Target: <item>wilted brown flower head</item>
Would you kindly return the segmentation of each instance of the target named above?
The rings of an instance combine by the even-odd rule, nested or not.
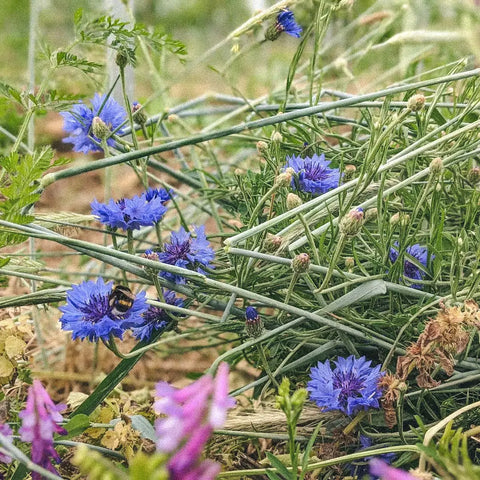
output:
[[[425,326],[423,333],[419,337],[417,342],[409,346],[405,355],[398,358],[397,363],[397,376],[402,380],[406,380],[410,373],[415,369],[420,373],[416,378],[417,384],[422,388],[432,388],[441,384],[431,376],[436,367],[440,366],[447,375],[453,375],[454,362],[454,356],[463,352],[468,344],[472,327],[480,328],[480,314],[478,305],[472,300],[466,300],[462,308],[458,306],[446,307],[442,302],[441,309],[435,318],[430,320]]]

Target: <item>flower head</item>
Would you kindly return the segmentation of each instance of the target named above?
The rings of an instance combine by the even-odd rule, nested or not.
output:
[[[171,480],[192,480],[196,479],[213,480],[220,470],[220,466],[209,460],[201,460],[200,455],[214,429],[221,427],[225,423],[227,410],[234,406],[235,400],[228,396],[228,364],[221,363],[215,378],[210,375],[205,375],[190,385],[182,389],[177,389],[164,382],[159,382],[156,387],[157,399],[154,405],[156,413],[165,415],[156,421],[155,425],[157,436],[157,450],[162,453],[172,454],[167,465]]]
[[[417,280],[422,280],[426,274],[425,270],[419,267],[418,264],[414,263],[405,257],[404,262],[403,273],[406,278]],[[427,266],[428,252],[426,248],[422,247],[418,244],[406,248],[405,252],[425,268]],[[391,247],[389,257],[393,264],[396,261],[399,255],[398,250],[398,242],[395,242],[394,247]],[[421,289],[423,285],[419,284],[412,284],[411,288]],[[431,255],[432,260],[436,256]]]
[[[108,204],[100,203],[96,199],[91,203],[92,213],[102,223],[113,229],[120,228],[124,230],[134,230],[139,229],[143,226],[151,226],[160,221],[168,209],[163,205],[167,200],[159,195],[155,197],[150,190],[141,195],[130,198],[126,198],[115,201],[110,199]]]
[[[158,252],[158,257],[161,262],[187,269],[194,270],[203,274],[205,273],[202,267],[213,268],[210,262],[214,259],[215,254],[206,238],[204,226],[194,227],[196,236],[193,239],[190,232],[188,232],[182,227],[176,232],[172,232],[170,243],[165,243],[163,252]],[[178,284],[185,284],[185,278],[178,275],[163,271],[160,276]]]
[[[154,305],[150,305],[147,311],[142,314],[143,322],[132,328],[132,330],[134,337],[140,340],[147,340],[155,333],[166,328],[168,324],[172,321],[172,319],[163,308]],[[174,305],[179,307],[183,307],[184,303],[183,299],[177,297],[173,291],[167,290],[163,291],[164,302],[170,305]],[[183,315],[173,312],[169,314],[178,317]]]
[[[139,325],[143,320],[141,316],[148,308],[144,292],[140,292],[136,297],[131,307],[123,314],[115,314],[110,301],[113,282],[105,283],[101,277],[96,282],[90,281],[85,281],[77,285],[72,285],[72,289],[67,292],[67,304],[59,309],[64,313],[60,319],[62,330],[72,330],[72,338],[88,339],[93,342],[100,339],[108,340],[111,335],[121,338],[126,329]]]
[[[22,442],[23,441],[32,443],[31,454],[32,461],[53,473],[58,474],[51,461],[51,456],[59,463],[60,458],[53,445],[53,436],[55,433],[64,435],[68,432],[57,424],[64,420],[59,413],[67,407],[63,404],[55,405],[42,385],[40,381],[35,379],[32,386],[29,389],[25,410],[20,412],[19,416],[22,420],[22,425],[19,431]],[[39,480],[43,477],[38,473],[32,472],[32,480]]]
[[[311,369],[311,380],[307,385],[311,400],[326,411],[339,410],[349,415],[354,414],[361,410],[366,410],[370,408],[379,408],[379,400],[382,393],[377,383],[381,377],[380,366],[370,367],[371,362],[362,357],[357,359],[352,355],[347,358],[339,357],[335,363],[336,367],[333,371],[328,360],[324,363],[319,362],[317,366]]]
[[[287,162],[283,169],[291,168],[295,171],[297,178],[293,178],[290,185],[295,189],[316,195],[320,195],[332,189],[336,188],[339,184],[341,176],[339,169],[329,167],[330,162],[325,160],[325,154],[320,155],[314,154],[313,157],[308,157],[304,158],[293,156],[291,157],[287,156]]]
[[[172,189],[171,188],[168,192],[166,189],[162,188],[154,189],[156,188],[149,188],[147,191],[142,194],[147,202],[151,201],[155,198],[159,198],[163,204],[164,205],[173,198],[174,194]]]
[[[263,333],[264,329],[264,323],[255,307],[251,306],[247,306],[245,313],[245,321],[246,319],[245,327],[247,335],[251,337],[255,338],[259,336]]]
[[[375,458],[370,461],[370,474],[378,477],[382,480],[418,480],[417,478],[410,474],[404,471],[390,466],[384,461],[380,459]]]
[[[294,37],[299,38],[302,32],[302,27],[298,25],[295,19],[293,12],[288,9],[283,9],[277,16],[275,27],[280,32],[284,32]]]
[[[10,443],[11,443],[13,439],[12,438],[13,433],[12,430],[8,424],[0,424],[0,434],[4,437],[4,441]],[[11,457],[5,454],[1,453],[0,454],[0,463],[11,463],[12,459]],[[2,446],[1,442],[0,446]]]
[[[74,144],[73,151],[85,153],[103,150],[99,145],[100,139],[93,135],[92,128],[93,118],[98,117],[105,124],[112,133],[115,131],[120,134],[124,131],[119,127],[126,121],[126,111],[112,98],[96,93],[93,99],[91,99],[91,107],[88,106],[81,102],[73,106],[71,112],[60,112],[64,119],[64,130],[72,135],[63,139],[63,142]],[[107,138],[107,144],[111,146],[115,145],[113,138]]]

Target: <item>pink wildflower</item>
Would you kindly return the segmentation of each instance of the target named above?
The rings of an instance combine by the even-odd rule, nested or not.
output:
[[[7,442],[11,442],[12,440],[12,431],[9,425],[7,424],[0,424],[0,434],[4,437],[4,441]],[[5,463],[10,463],[12,460],[12,458],[6,454],[0,453],[0,462]],[[2,446],[1,443],[0,446]]]
[[[404,471],[390,466],[382,460],[377,458],[375,458],[370,461],[370,474],[372,475],[379,476],[381,480],[418,480],[417,478],[408,473]]]
[[[213,430],[222,426],[226,419],[226,411],[234,406],[235,400],[228,396],[228,364],[222,363],[219,367],[215,380],[211,375],[205,375],[190,385],[182,389],[177,389],[164,382],[159,382],[156,387],[157,399],[154,405],[156,412],[166,416],[156,420],[157,444],[157,451],[165,453],[173,453],[167,465],[171,480],[213,480],[220,471],[220,465],[210,460],[201,460],[200,456]]]
[[[51,462],[51,456],[59,463],[60,458],[53,445],[53,436],[55,433],[60,434],[67,434],[66,430],[57,424],[64,420],[59,412],[66,408],[64,404],[55,405],[44,388],[39,380],[34,380],[33,384],[29,389],[25,410],[20,412],[19,416],[22,420],[22,426],[19,431],[22,440],[32,444],[31,451],[31,458],[33,462],[53,473],[58,473]],[[32,480],[41,480],[42,476],[38,473],[32,472]]]

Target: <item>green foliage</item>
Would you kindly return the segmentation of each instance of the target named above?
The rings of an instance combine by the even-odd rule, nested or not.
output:
[[[121,21],[110,16],[102,16],[92,20],[84,19],[83,12],[80,8],[75,14],[74,21],[76,33],[82,43],[91,43],[103,46],[109,40],[108,46],[124,57],[128,63],[135,66],[136,62],[136,47],[138,39],[142,39],[154,52],[159,53],[166,49],[176,55],[181,56],[186,54],[185,46],[180,42],[171,38],[166,34],[162,33],[157,29],[151,32],[144,26],[139,24],[132,25],[130,22]]]
[[[53,159],[53,151],[47,147],[36,152],[32,155],[22,155],[18,153],[13,153],[7,156],[0,156],[0,166],[2,174],[0,186],[0,195],[4,198],[0,205],[0,219],[19,224],[27,224],[35,218],[27,213],[39,198],[40,194],[38,191],[38,181],[49,168],[57,164]],[[0,246],[8,245],[24,241],[25,237],[3,229],[0,232]]]
[[[420,446],[425,453],[432,461],[438,474],[445,478],[452,478],[455,480],[480,480],[480,466],[473,463],[470,457],[468,449],[469,447],[469,440],[465,433],[463,433],[461,428],[457,429],[452,429],[453,421],[446,426],[444,433],[437,445],[431,445],[428,447]]]

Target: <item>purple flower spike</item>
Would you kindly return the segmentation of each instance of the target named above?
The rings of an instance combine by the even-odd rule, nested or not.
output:
[[[390,466],[384,461],[380,459],[372,459],[370,462],[370,474],[380,477],[381,480],[418,480],[417,478],[410,474],[404,471]]]
[[[97,92],[91,102],[91,108],[80,101],[78,104],[74,105],[71,112],[60,112],[64,119],[64,130],[72,135],[63,139],[63,143],[72,143],[74,151],[87,154],[89,152],[102,151],[102,148],[96,144],[100,143],[100,139],[94,136],[92,132],[92,123],[94,117],[99,117],[110,130],[119,134],[123,133],[123,129],[118,129],[126,121],[126,112],[114,99],[110,97],[106,100],[106,95],[99,95]],[[115,146],[115,142],[113,138],[108,138],[106,143],[110,146]]]
[[[164,382],[159,382],[156,387],[157,399],[154,406],[156,412],[165,416],[157,420],[155,425],[157,436],[157,450],[162,453],[172,454],[167,465],[171,480],[214,480],[220,469],[220,465],[210,460],[201,460],[201,454],[213,430],[222,426],[225,421],[227,410],[234,406],[235,400],[228,396],[228,364],[222,363],[219,367],[215,380],[211,375],[205,375],[190,385],[182,389],[177,389]]]
[[[330,161],[325,160],[325,154],[320,155],[314,154],[313,157],[302,158],[298,156],[286,157],[287,162],[283,168],[284,170],[290,167],[296,172],[296,178],[292,178],[291,184],[292,188],[315,195],[321,195],[332,189],[338,187],[341,176],[339,169],[329,167]]]
[[[404,259],[404,276],[410,279],[421,280],[425,277],[426,273],[424,269],[422,269],[416,264],[412,262],[406,257]],[[422,247],[418,244],[407,247],[405,250],[406,254],[411,256],[426,269],[428,257],[428,252],[426,248]],[[398,258],[398,242],[395,242],[394,247],[391,247],[389,257],[393,264]],[[420,284],[412,284],[411,287],[417,289],[421,289],[424,287]],[[431,257],[432,261],[435,257],[432,253]]]
[[[58,474],[51,461],[51,457],[59,463],[60,458],[53,445],[53,434],[59,434],[64,435],[68,432],[57,423],[64,421],[59,412],[63,411],[67,407],[63,404],[55,405],[42,385],[40,381],[35,379],[32,386],[29,389],[25,410],[20,412],[19,416],[22,420],[22,425],[19,431],[21,440],[32,444],[31,451],[31,457],[33,462],[53,473]],[[32,480],[41,480],[42,476],[38,473],[32,471]]]
[[[100,339],[107,341],[111,334],[121,339],[126,329],[140,325],[143,321],[142,314],[147,311],[148,307],[146,300],[145,292],[140,292],[135,298],[130,308],[121,314],[113,309],[111,298],[113,282],[105,284],[102,278],[98,278],[97,282],[85,281],[77,285],[72,285],[72,289],[67,292],[67,304],[59,308],[63,313],[60,319],[62,329],[72,331],[72,339],[80,338],[82,340],[86,338],[94,343]]]
[[[3,439],[7,442],[12,443],[13,439],[12,438],[13,433],[12,430],[8,424],[0,424],[0,434],[5,438]],[[7,463],[5,464],[11,463],[12,459],[11,457],[5,454],[1,453],[0,454],[0,463]]]
[[[165,206],[166,199],[159,194],[155,196],[149,194],[150,190],[141,195],[130,198],[126,198],[115,201],[110,199],[108,204],[100,203],[96,199],[91,203],[92,213],[102,223],[112,229],[135,230],[139,229],[143,226],[152,226],[160,221],[163,217],[167,210]]]
[[[378,382],[383,374],[380,370],[380,366],[370,367],[371,362],[362,357],[357,359],[352,355],[347,358],[339,357],[335,363],[336,367],[333,371],[328,360],[323,364],[319,361],[316,367],[311,368],[311,380],[307,385],[311,400],[326,411],[339,410],[348,415],[352,415],[361,410],[367,410],[371,408],[379,408],[379,402],[382,392],[378,386]]]
[[[210,262],[214,259],[215,254],[206,238],[204,225],[199,227],[194,227],[196,237],[192,239],[190,231],[189,233],[182,227],[176,232],[172,232],[170,243],[165,243],[163,252],[158,252],[158,258],[161,262],[187,269],[194,270],[205,275],[205,271],[201,267],[214,268]],[[178,284],[183,284],[187,282],[184,277],[163,271],[159,275],[168,280]]]

